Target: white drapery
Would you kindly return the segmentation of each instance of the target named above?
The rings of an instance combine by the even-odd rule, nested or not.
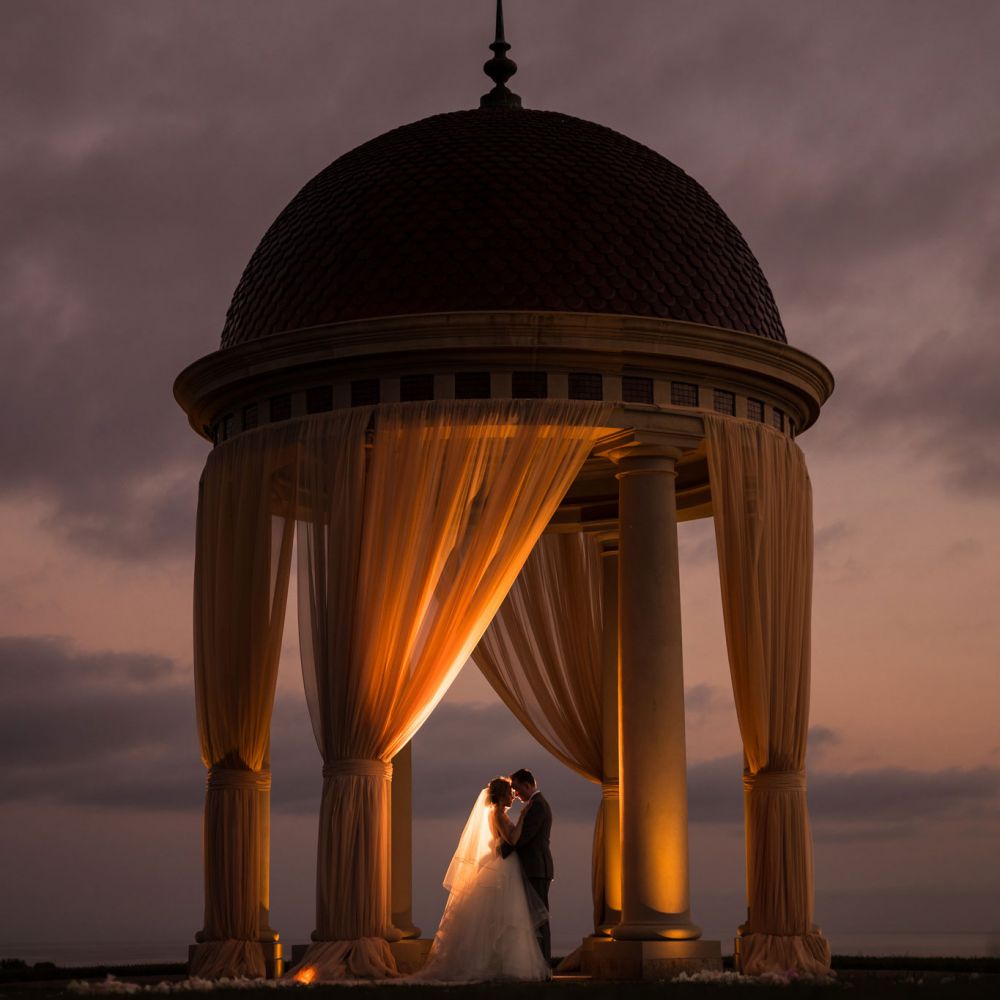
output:
[[[744,747],[744,771],[748,919],[740,934],[740,966],[747,975],[789,970],[821,975],[830,969],[830,947],[813,921],[812,845],[806,797],[805,766],[809,706],[811,601],[813,545],[811,488],[803,455],[793,440],[759,423],[705,415],[707,448],[725,627],[737,714]]]
[[[290,569],[294,522],[290,494],[275,487],[280,478],[289,476],[289,432],[249,433],[210,453],[200,484],[194,590],[194,670],[197,716],[202,758],[208,772],[204,822],[205,914],[189,973],[206,978],[265,975],[262,942],[276,939],[269,925],[269,758],[270,726]]]
[[[581,533],[542,535],[505,600],[474,651],[473,659],[494,690],[528,732],[546,749],[569,768],[598,785],[603,779],[601,647],[604,615],[599,545],[592,537]],[[598,813],[593,846],[592,885],[595,930],[604,917],[604,801],[603,797]]]
[[[562,401],[444,401],[384,406],[374,412],[373,442],[365,458],[363,414],[351,410],[308,422],[299,452],[300,492],[309,509],[300,511],[300,636],[307,697],[325,766],[319,842],[316,940],[294,973],[312,981],[393,975],[389,894],[389,787],[391,758],[410,740],[448,688],[496,612],[535,543],[594,445],[604,405]]]

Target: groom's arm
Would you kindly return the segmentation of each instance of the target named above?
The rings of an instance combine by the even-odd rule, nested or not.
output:
[[[525,807],[518,822],[518,835],[515,844],[504,841],[500,846],[501,857],[506,858],[512,853],[520,851],[522,847],[528,844],[538,836],[544,822],[543,810],[537,807],[533,809],[530,801]]]
[[[533,806],[530,802],[524,813],[520,835],[513,850],[520,852],[524,848],[528,847],[539,835],[544,824],[544,808]]]

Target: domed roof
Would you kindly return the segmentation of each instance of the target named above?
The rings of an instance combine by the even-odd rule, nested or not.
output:
[[[708,193],[681,169],[657,153],[606,127],[557,113],[514,108],[493,107],[438,115],[392,130],[343,155],[306,184],[270,227],[252,256],[234,294],[222,335],[223,348],[284,332],[349,320],[424,313],[508,310],[589,312],[658,317],[733,329],[784,343],[786,338],[770,288],[743,237]]]

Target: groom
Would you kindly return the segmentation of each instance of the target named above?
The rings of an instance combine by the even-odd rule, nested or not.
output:
[[[511,785],[517,797],[525,804],[520,836],[516,845],[501,844],[501,852],[504,857],[516,851],[528,882],[548,911],[549,886],[553,878],[553,863],[550,848],[550,837],[552,822],[551,808],[538,789],[533,774],[528,770],[523,768],[510,775]],[[547,962],[551,957],[550,926],[548,920],[538,928],[539,945]]]

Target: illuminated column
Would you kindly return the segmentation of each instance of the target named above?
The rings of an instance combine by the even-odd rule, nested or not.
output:
[[[392,924],[401,933],[403,938],[418,938],[421,930],[414,925],[412,915],[412,743],[408,743],[392,760],[393,774],[391,786],[391,906]]]
[[[618,687],[619,683],[618,614],[618,580],[619,566],[617,533],[600,537],[601,549],[603,620],[602,663],[602,718],[603,776],[602,789],[604,816],[604,880],[605,908],[598,931],[608,934],[619,921],[621,912],[621,845],[620,832],[618,744]]]
[[[618,467],[620,540],[619,553],[619,746],[622,876],[622,921],[611,931],[616,940],[692,940],[702,933],[689,916],[685,726],[675,480],[680,448],[646,437],[614,450],[610,456]]]

